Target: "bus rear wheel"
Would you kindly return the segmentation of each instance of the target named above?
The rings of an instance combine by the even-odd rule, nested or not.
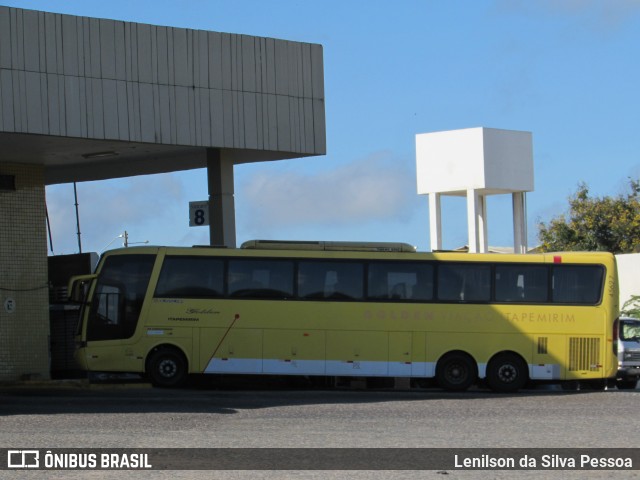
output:
[[[146,372],[153,386],[164,388],[173,388],[181,386],[187,380],[187,363],[182,353],[172,348],[160,348],[152,353],[148,358]]]
[[[487,367],[487,383],[490,388],[496,392],[503,393],[515,392],[524,387],[528,379],[528,368],[525,362],[519,356],[509,353],[502,353],[493,358],[489,363]]]
[[[440,387],[449,391],[463,391],[468,389],[477,379],[477,371],[474,361],[467,355],[460,353],[453,353],[447,355],[440,360],[437,365],[436,374],[437,381]]]

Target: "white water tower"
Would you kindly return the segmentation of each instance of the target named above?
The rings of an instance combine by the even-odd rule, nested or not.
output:
[[[513,204],[514,252],[527,253],[526,208],[525,193],[534,190],[532,136],[530,132],[495,129],[482,127],[421,134],[416,135],[417,187],[419,194],[429,194],[431,250],[442,249],[441,214],[441,195],[466,196],[468,222],[469,252],[484,252],[488,251],[487,232],[486,195],[511,194]]]

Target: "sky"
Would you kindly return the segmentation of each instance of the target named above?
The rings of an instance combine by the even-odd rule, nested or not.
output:
[[[640,178],[640,0],[219,0],[1,1],[3,5],[60,13],[152,24],[251,35],[322,44],[324,55],[327,155],[235,166],[237,245],[249,239],[402,241],[430,251],[428,197],[417,193],[415,134],[478,127],[532,132],[535,190],[527,194],[528,246],[537,245],[537,225],[567,211],[569,196],[584,182],[595,196],[627,193],[629,180]],[[208,243],[208,228],[188,226],[188,202],[207,200],[206,170],[181,172],[77,184],[82,251],[98,251],[123,245],[120,236],[127,230],[130,244],[187,245]],[[54,254],[78,252],[73,184],[47,186],[46,193]],[[510,194],[488,197],[488,238],[491,246],[513,246],[513,232]],[[443,198],[443,248],[452,249],[468,244],[465,198]]]

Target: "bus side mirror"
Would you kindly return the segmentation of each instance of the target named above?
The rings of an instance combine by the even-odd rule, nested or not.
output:
[[[68,289],[68,301],[71,303],[80,304],[84,303],[91,284],[94,279],[98,277],[96,274],[88,275],[74,276],[69,280]]]

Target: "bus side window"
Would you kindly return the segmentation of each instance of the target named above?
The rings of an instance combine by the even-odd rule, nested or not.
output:
[[[385,270],[378,268],[380,266],[375,264],[370,264],[368,271],[367,294],[367,299],[382,300],[389,298],[388,289],[387,273]]]
[[[293,262],[289,260],[236,259],[235,259],[229,261],[228,274],[228,292],[231,297],[260,298],[277,298],[284,299],[293,297]]]
[[[298,297],[305,299],[362,299],[364,295],[363,274],[364,267],[361,263],[349,262],[319,261],[300,261],[298,268]]]
[[[421,301],[433,299],[433,267],[430,263],[418,262],[373,262],[369,264],[367,298],[372,299],[379,299]]]
[[[496,265],[495,270],[495,298],[496,302],[515,303],[521,302],[532,303],[543,303],[547,301],[548,289],[548,269],[546,266],[534,265],[524,265],[516,264],[514,265]]]
[[[463,280],[450,265],[443,264],[438,267],[438,299],[447,301],[460,301],[463,294]]]
[[[434,269],[432,265],[427,264],[416,266],[416,282],[412,290],[412,299],[414,300],[429,301],[434,299]]]
[[[363,265],[354,263],[344,263],[336,265],[337,269],[328,271],[325,286],[325,297],[336,299],[363,299]]]
[[[317,270],[319,264],[315,262],[300,262],[298,267],[297,290],[298,298],[309,299],[322,298],[324,291],[324,279],[321,275],[321,272]]]
[[[439,267],[438,281],[438,296],[439,300],[465,302],[486,302],[490,301],[491,288],[491,269],[489,265],[481,264],[444,264]]]
[[[405,283],[397,283],[391,288],[391,292],[390,297],[393,299],[406,299],[408,298],[407,289],[407,284]]]
[[[216,258],[184,256],[167,256],[164,261],[154,295],[157,298],[202,298],[219,297],[223,295],[223,272],[224,262]]]
[[[602,291],[604,271],[602,267],[596,266],[566,265],[558,265],[553,267],[552,288],[553,302],[583,305],[592,305],[597,304],[600,300]]]

